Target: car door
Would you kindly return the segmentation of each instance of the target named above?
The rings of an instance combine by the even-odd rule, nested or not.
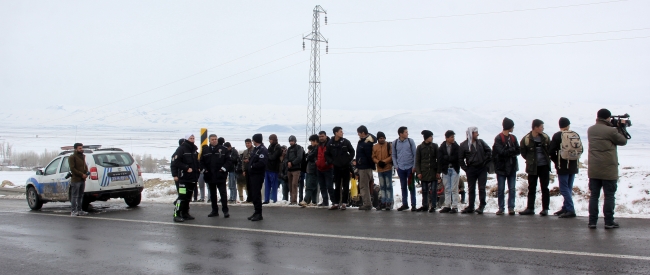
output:
[[[58,157],[48,164],[44,170],[44,173],[41,179],[41,190],[38,190],[41,195],[42,199],[50,200],[57,197],[57,186],[59,179],[59,173],[58,173],[61,163],[62,158]]]
[[[69,186],[72,178],[65,179],[66,175],[70,172],[70,168],[68,160],[70,158],[67,156],[62,158],[61,166],[58,173],[59,176],[57,181],[56,192],[56,199],[65,201],[69,200]]]

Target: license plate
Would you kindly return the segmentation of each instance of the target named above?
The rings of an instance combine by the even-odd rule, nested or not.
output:
[[[127,176],[113,176],[115,177],[111,177],[111,181],[124,181],[129,180],[129,177]]]

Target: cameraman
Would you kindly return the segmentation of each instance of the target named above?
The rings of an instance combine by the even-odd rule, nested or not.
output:
[[[605,218],[605,229],[611,229],[618,228],[619,224],[614,221],[615,193],[617,189],[618,173],[618,167],[617,146],[622,146],[626,145],[627,141],[626,137],[615,128],[611,121],[611,112],[606,109],[600,109],[597,114],[596,124],[588,128],[588,140],[589,144],[588,161],[588,166],[589,188],[591,192],[591,196],[589,202],[589,222],[588,227],[592,229],[596,228],[599,212],[598,206],[601,187],[605,195],[603,210]]]

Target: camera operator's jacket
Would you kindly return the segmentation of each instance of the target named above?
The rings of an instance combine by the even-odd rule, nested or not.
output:
[[[588,176],[590,179],[613,180],[618,180],[618,165],[617,146],[623,146],[627,144],[627,139],[622,134],[618,132],[617,128],[612,127],[611,123],[602,119],[597,119],[596,124],[588,128],[588,140],[589,144],[588,159]]]
[[[83,175],[86,175],[88,173],[88,169],[87,165],[85,161],[85,156],[83,153],[79,153],[75,151],[68,159],[70,170],[72,175],[71,178],[71,182],[84,182]]]

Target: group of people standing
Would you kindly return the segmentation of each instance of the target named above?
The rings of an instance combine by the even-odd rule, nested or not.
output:
[[[398,211],[436,212],[438,184],[442,184],[444,191],[441,213],[483,214],[486,206],[486,186],[488,174],[496,174],[498,185],[498,215],[515,215],[515,200],[519,155],[525,160],[528,185],[527,207],[519,215],[535,215],[537,185],[541,187],[542,200],[540,216],[549,216],[550,190],[550,174],[554,168],[558,176],[560,192],[564,199],[563,207],[553,214],[562,218],[571,218],[576,216],[572,198],[573,183],[579,168],[579,160],[583,150],[581,137],[570,129],[570,120],[564,117],[559,119],[559,130],[551,137],[544,132],[544,122],[538,119],[533,120],[530,131],[520,141],[513,133],[515,122],[507,117],[502,121],[503,131],[495,136],[492,146],[479,137],[478,127],[468,127],[465,138],[459,145],[455,139],[455,131],[446,131],[444,141],[439,145],[433,141],[433,131],[422,130],[423,142],[417,145],[409,136],[408,127],[398,127],[399,138],[389,143],[384,133],[370,134],[366,126],[359,126],[356,130],[359,139],[355,146],[345,137],[342,127],[334,127],[332,138],[324,131],[309,137],[309,145],[306,150],[298,144],[295,136],[289,137],[289,147],[279,145],[277,135],[269,135],[269,148],[264,145],[262,134],[257,134],[245,141],[246,149],[241,153],[210,134],[210,144],[202,148],[200,157],[192,135],[186,136],[172,157],[172,174],[178,185],[179,194],[173,221],[181,222],[193,218],[189,213],[189,200],[201,173],[209,187],[212,211],[208,217],[219,216],[215,190],[219,190],[224,217],[228,218],[228,202],[235,202],[239,190],[239,200],[243,201],[243,190],[247,192],[247,202],[253,202],[255,212],[248,219],[252,221],[262,220],[262,205],[277,201],[278,188],[282,186],[284,199],[291,205],[326,207],[330,210],[345,210],[350,204],[350,181],[355,178],[361,200],[359,210],[369,210],[373,208],[372,196],[375,170],[379,181],[378,199],[375,203],[376,210],[390,210],[394,209],[393,172],[399,177],[402,201]],[[597,123],[588,129],[589,147],[588,170],[591,195],[589,205],[589,227],[595,229],[598,215],[598,200],[601,188],[605,194],[605,228],[619,228],[613,219],[614,199],[618,177],[617,146],[626,145],[627,139],[611,123],[611,112],[602,108],[597,115]],[[461,168],[466,175],[469,200],[467,207],[459,211],[459,187]],[[422,205],[417,209],[415,183],[416,178],[421,184]],[[231,190],[230,201],[226,191],[228,177]],[[505,197],[508,190],[507,211]],[[478,205],[475,197],[478,189]]]

